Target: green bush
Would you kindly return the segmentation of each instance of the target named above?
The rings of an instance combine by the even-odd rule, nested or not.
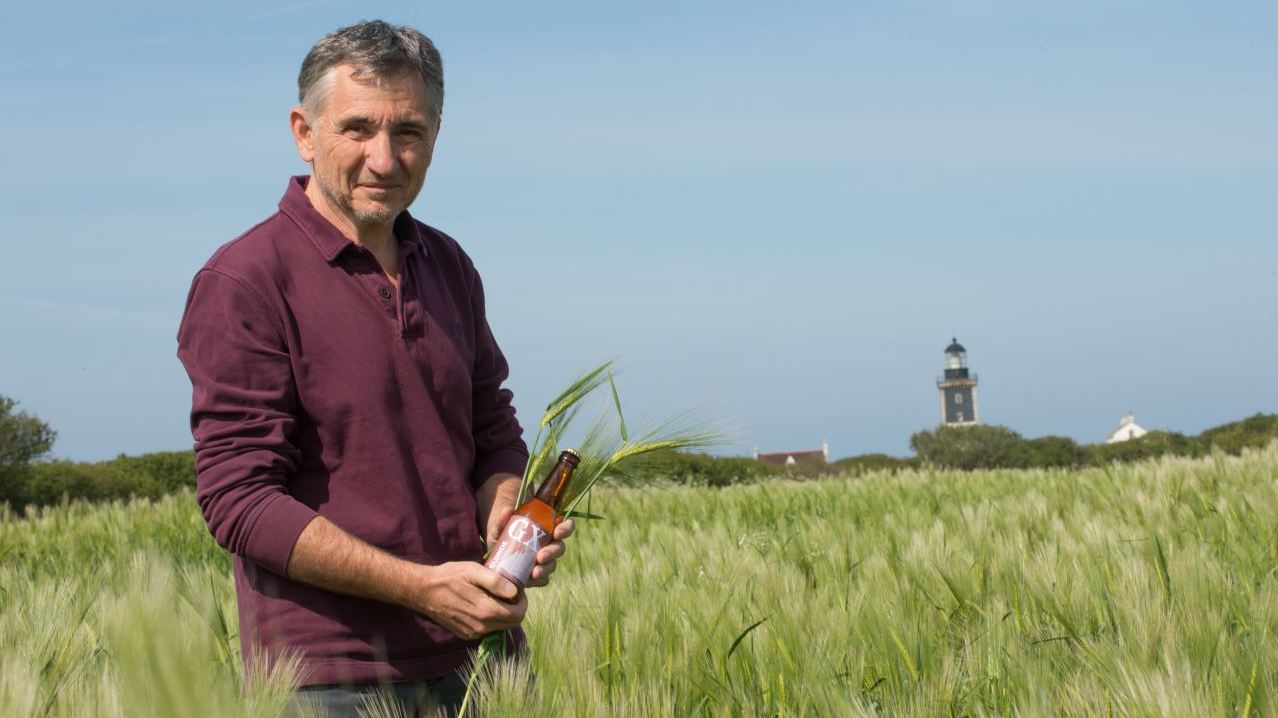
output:
[[[881,453],[870,453],[839,459],[832,463],[833,473],[844,473],[856,475],[877,471],[894,471],[913,467],[918,464],[918,460],[914,458],[900,458]]]
[[[965,426],[942,426],[935,429],[917,432],[910,438],[910,445],[921,461],[941,467],[964,470],[1011,467],[1020,466],[1025,459],[1024,442],[1020,434],[1006,427],[993,425],[969,425]]]
[[[139,497],[158,498],[186,487],[194,487],[194,453],[189,451],[151,453],[139,456],[120,456],[114,459],[100,462],[75,462],[59,460],[35,463],[25,468],[20,477],[20,486],[11,503],[16,507],[53,505],[69,499],[92,501],[106,501]]]
[[[785,475],[785,470],[781,467],[744,457],[722,457],[696,453],[671,452],[654,456],[645,461],[627,476],[616,478],[622,483],[639,483],[657,481],[668,481],[681,484],[713,487],[755,482],[764,479]]]
[[[1246,419],[1222,425],[1204,431],[1199,436],[1204,446],[1214,446],[1228,454],[1239,454],[1245,448],[1262,448],[1278,438],[1278,415],[1270,415],[1258,413]]]
[[[26,475],[24,502],[29,505],[42,506],[57,504],[64,500],[77,499],[89,501],[106,501],[134,496],[151,496],[155,493],[150,486],[140,486],[135,483],[126,484],[126,479],[102,464],[64,461],[59,460],[37,464],[30,467]]]
[[[1018,450],[1019,458],[1014,465],[1025,468],[1044,468],[1059,467],[1068,468],[1082,466],[1090,463],[1091,456],[1087,449],[1079,445],[1072,438],[1050,435],[1031,439],[1023,440]]]
[[[1179,433],[1164,431],[1152,431],[1138,438],[1111,444],[1096,444],[1089,447],[1092,460],[1099,463],[1129,462],[1170,455],[1191,457],[1203,455],[1208,449],[1198,437],[1189,437]]]
[[[918,432],[911,437],[910,444],[920,460],[941,467],[966,470],[1002,468],[1072,468],[1096,463],[1131,462],[1166,456],[1196,457],[1208,453],[1214,448],[1235,455],[1247,448],[1262,448],[1278,438],[1278,416],[1259,414],[1247,419],[1206,430],[1197,437],[1168,431],[1152,431],[1140,438],[1109,444],[1080,445],[1068,437],[1052,436],[1026,439],[1013,430],[1000,426],[946,426]]]
[[[193,451],[170,451],[150,453],[138,456],[127,456],[122,454],[115,459],[104,463],[111,466],[119,475],[140,481],[151,482],[164,493],[171,493],[181,488],[195,488],[195,456]]]

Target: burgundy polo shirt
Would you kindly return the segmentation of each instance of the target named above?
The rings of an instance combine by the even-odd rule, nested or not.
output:
[[[481,559],[484,548],[477,523],[476,487],[496,472],[522,473],[528,455],[504,381],[509,370],[486,322],[481,281],[469,258],[452,238],[402,213],[393,225],[400,252],[399,289],[388,281],[371,252],[349,241],[313,208],[304,192],[308,177],[294,177],[274,215],[217,251],[194,278],[178,335],[178,355],[193,382],[192,431],[195,439],[198,501],[217,543],[233,553],[242,645],[246,662],[260,651],[269,661],[290,650],[303,658],[303,684],[420,680],[448,674],[463,664],[472,646],[424,617],[394,605],[336,594],[285,577],[290,552],[303,528],[319,513],[353,535],[400,557],[425,564]]]

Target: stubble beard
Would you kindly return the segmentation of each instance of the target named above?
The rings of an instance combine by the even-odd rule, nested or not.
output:
[[[341,195],[325,180],[317,173],[313,173],[314,178],[323,194],[330,205],[349,218],[358,226],[367,225],[378,225],[390,223],[397,217],[400,211],[389,207],[380,207],[376,209],[360,209],[355,207],[348,198]]]

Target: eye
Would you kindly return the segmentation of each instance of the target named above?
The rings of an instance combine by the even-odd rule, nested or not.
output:
[[[354,139],[368,139],[372,134],[372,130],[368,125],[360,123],[361,124],[349,124],[342,127],[341,131],[344,136]]]
[[[396,134],[401,140],[410,141],[418,141],[424,138],[424,133],[421,129],[415,128],[400,128]]]

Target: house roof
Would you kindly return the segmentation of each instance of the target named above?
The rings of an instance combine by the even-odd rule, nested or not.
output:
[[[785,464],[791,457],[796,462],[815,461],[819,461],[823,463],[826,461],[826,452],[820,449],[809,450],[760,453],[756,456],[758,460],[772,463]]]
[[[959,353],[965,353],[966,351],[962,345],[958,343],[956,338],[952,338],[952,343],[945,349],[944,353],[948,354]]]

